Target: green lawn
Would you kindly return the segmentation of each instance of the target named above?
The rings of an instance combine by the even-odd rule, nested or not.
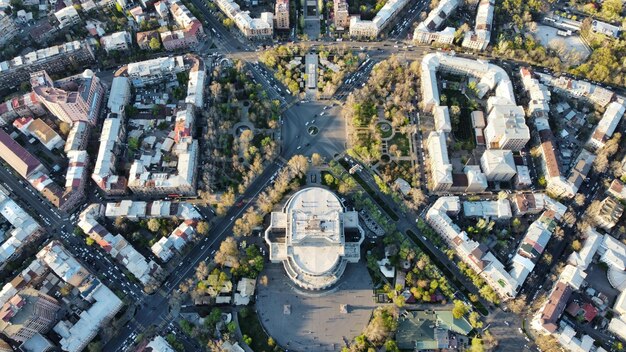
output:
[[[393,131],[390,124],[385,122],[381,122],[376,125],[376,127],[380,134],[383,139],[388,138],[392,135]],[[388,129],[386,131],[382,129],[383,124],[384,125],[387,125]]]
[[[388,146],[395,144],[401,152],[401,156],[409,156],[409,149],[410,147],[408,138],[406,134],[396,132],[396,133],[392,139],[388,142]]]
[[[261,324],[257,315],[251,308],[248,316],[244,318],[239,313],[238,319],[240,328],[243,335],[249,336],[252,340],[250,345],[251,349],[257,352],[263,352],[282,351],[279,347],[270,347],[267,342],[268,342],[268,337],[261,325]]]

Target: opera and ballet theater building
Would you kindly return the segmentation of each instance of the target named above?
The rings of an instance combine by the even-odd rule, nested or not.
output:
[[[364,239],[364,232],[359,223],[358,213],[354,211],[346,211],[337,196],[326,189],[318,187],[309,187],[301,190],[294,194],[287,202],[281,212],[272,212],[270,225],[265,233],[265,239],[269,246],[269,256],[271,261],[276,263],[282,262],[287,274],[298,286],[310,290],[321,290],[329,287],[336,283],[343,273],[348,263],[357,263],[360,258],[360,246]]]

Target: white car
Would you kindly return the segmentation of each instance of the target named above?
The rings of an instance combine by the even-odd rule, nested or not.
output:
[[[303,147],[301,145],[297,147],[297,150],[299,150]]]

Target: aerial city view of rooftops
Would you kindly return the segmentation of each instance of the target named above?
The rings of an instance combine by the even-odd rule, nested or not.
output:
[[[0,0],[0,352],[204,352],[406,352],[410,351],[491,352],[626,352],[626,147],[626,121],[626,11],[622,0],[68,0]]]

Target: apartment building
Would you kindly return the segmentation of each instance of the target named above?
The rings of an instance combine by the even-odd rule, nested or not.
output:
[[[447,19],[456,9],[459,5],[459,0],[442,0],[435,8],[431,10],[425,20],[417,25],[413,34],[413,40],[418,43],[426,44],[430,44],[434,42],[445,44],[451,44],[454,38],[455,30],[453,27],[447,27],[440,31],[441,28]]]
[[[126,31],[119,31],[106,36],[104,36],[100,39],[100,43],[107,53],[109,53],[112,51],[125,51],[130,49],[132,45],[132,41],[130,33]]]
[[[34,119],[30,117],[16,119],[13,123],[13,126],[28,137],[33,137],[39,141],[43,146],[50,150],[61,148],[65,143],[57,133],[41,119]]]
[[[450,189],[453,183],[452,170],[452,165],[449,160],[447,148],[446,135],[442,132],[436,132],[434,131],[429,134],[427,141],[427,145],[429,157],[429,161],[432,191],[446,191]]]
[[[375,38],[389,25],[406,5],[410,1],[406,0],[388,0],[385,4],[379,11],[373,19],[368,21],[362,20],[357,16],[352,17],[350,21],[350,35],[354,37],[364,37]]]
[[[162,270],[158,264],[151,260],[147,259],[140,253],[120,234],[114,236],[103,226],[98,222],[104,215],[104,206],[100,204],[92,204],[85,209],[79,216],[79,221],[77,225],[105,251],[121,264],[131,273],[144,285],[148,286],[156,283],[155,277],[161,274]]]
[[[118,116],[124,116],[124,110],[126,105],[129,104],[131,96],[131,88],[129,79],[126,77],[119,76],[113,78],[109,94],[109,98],[107,102],[107,107],[111,114],[114,114]]]
[[[607,107],[600,122],[596,126],[587,145],[594,149],[598,149],[602,147],[608,139],[610,139],[623,116],[626,110],[626,106],[622,103],[618,102],[612,102]]]
[[[474,29],[473,31],[470,31],[465,34],[462,44],[463,47],[475,50],[485,50],[489,44],[491,36],[491,28],[494,15],[495,0],[480,0],[478,7]]]
[[[176,79],[176,74],[185,70],[185,64],[182,56],[175,56],[173,57],[164,57],[138,62],[128,64],[125,72],[128,76],[133,86],[142,87],[156,83],[166,79]]]
[[[7,15],[2,11],[0,11],[0,33],[2,33],[2,36],[0,36],[0,47],[5,45],[16,37],[18,33],[18,29],[15,23],[11,17]]]
[[[251,39],[262,39],[271,38],[273,34],[274,24],[274,16],[272,13],[266,12],[261,13],[260,18],[251,18],[249,11],[241,11],[240,6],[232,0],[216,0],[216,2],[221,11],[229,18],[233,20],[240,31],[247,37]]]
[[[289,0],[277,0],[275,6],[275,12],[274,16],[275,24],[275,28],[280,29],[290,29],[289,16]]]
[[[57,313],[61,307],[56,299],[32,288],[25,288],[8,300],[0,309],[0,331],[5,335],[11,339],[20,342],[24,342],[31,338],[36,334],[42,334],[47,332],[53,325],[57,319]]]
[[[196,170],[198,154],[198,144],[197,140],[185,141],[180,140],[177,144],[177,155],[176,168],[175,172],[154,172],[149,170],[149,166],[140,159],[135,160],[132,164],[130,168],[128,180],[128,188],[134,193],[146,195],[169,194],[194,195],[196,191]]]
[[[198,40],[197,36],[193,35],[189,35],[190,32],[185,30],[176,30],[172,31],[168,31],[160,33],[160,39],[163,45],[163,49],[170,51],[182,49],[196,46],[198,44]]]
[[[76,9],[72,6],[67,6],[62,9],[55,12],[54,15],[59,23],[59,28],[63,28],[74,25],[79,23],[81,19]]]
[[[56,87],[46,71],[39,71],[31,74],[30,82],[34,92],[37,96],[38,100],[53,114],[61,120],[70,124],[77,121],[84,121],[93,125],[96,123],[100,109],[101,102],[104,94],[104,89],[98,77],[90,70],[86,70],[83,74],[75,77],[62,88]]]
[[[59,343],[63,351],[74,352],[81,352],[98,333],[115,315],[123,307],[123,302],[106,286],[100,282],[97,278],[78,262],[60,242],[53,240],[37,253],[37,259],[42,262],[54,272],[59,278],[79,291],[83,299],[90,304],[79,316],[79,320],[64,320],[58,323],[53,329],[60,337]]]
[[[566,283],[559,281],[554,288],[548,297],[547,303],[542,311],[540,319],[541,324],[544,329],[552,333],[556,332],[559,327],[558,320],[565,310],[568,301],[573,291],[571,287]]]
[[[530,131],[525,121],[523,107],[506,104],[493,106],[487,118],[487,125],[484,131],[487,147],[491,149],[504,149],[518,151],[523,149],[530,139]]]
[[[95,56],[91,47],[86,41],[73,41],[31,52],[25,55],[16,57],[11,60],[0,62],[0,89],[10,88],[19,85],[21,82],[28,81],[31,73],[44,70],[51,74],[55,74],[66,73],[68,68],[74,65],[80,67],[95,62]]]
[[[600,208],[597,213],[594,217],[599,227],[609,231],[615,226],[621,217],[624,211],[624,207],[619,201],[612,197],[606,197],[600,204]]]
[[[494,290],[502,299],[510,299],[515,297],[518,291],[534,268],[535,264],[542,253],[556,226],[554,220],[560,218],[566,212],[566,207],[555,201],[545,202],[544,212],[539,219],[532,223],[511,262],[511,268],[508,272],[503,264],[491,253],[487,247],[469,238],[453,221],[450,216],[458,214],[461,208],[461,203],[459,197],[448,196],[439,198],[431,207],[426,214],[426,221],[457,253],[461,259],[479,274]],[[502,210],[505,218],[511,213],[505,206]],[[501,209],[493,209],[490,213],[500,214]]]
[[[516,175],[517,171],[513,157],[513,153],[509,150],[505,150],[491,149],[484,152],[480,160],[482,170],[486,176],[487,180],[501,182],[508,182]]]
[[[600,86],[586,81],[573,79],[566,76],[562,76],[556,77],[548,74],[540,73],[536,73],[542,83],[550,86],[562,93],[575,98],[582,98],[587,100],[592,103],[604,108],[612,102],[616,96],[614,92],[609,89]]]
[[[0,246],[0,267],[4,267],[12,257],[20,253],[23,247],[37,239],[43,232],[43,228],[21,207],[11,199],[9,192],[0,186],[0,213],[11,225],[11,229],[7,230],[4,234],[3,242]]]
[[[175,30],[163,32],[161,34],[161,39],[163,46],[166,50],[175,50],[193,47],[197,45],[200,39],[204,36],[204,32],[202,24],[187,8],[183,3],[177,0],[169,0],[169,8],[172,15],[179,28]]]
[[[248,12],[240,12],[234,17],[235,23],[246,37],[254,39],[258,39],[271,38],[273,34],[273,14],[268,12],[261,13],[260,18],[252,18]]]
[[[27,178],[38,172],[43,172],[47,173],[48,171],[40,162],[40,161],[31,154],[18,143],[9,135],[4,130],[0,130],[0,150],[2,150],[0,157],[18,173],[22,178]]]
[[[10,123],[15,119],[19,117],[25,117],[42,116],[46,114],[43,104],[39,102],[35,93],[31,92],[22,96],[14,98],[0,104],[0,126]]]
[[[349,8],[347,0],[334,0],[334,14],[333,12],[334,18],[335,28],[338,30],[344,30],[349,28],[350,22]]]
[[[83,121],[79,121],[74,123],[73,123],[68,135],[64,148],[65,153],[66,153],[72,150],[82,150],[86,149],[86,147],[89,135],[89,124]]]
[[[125,140],[125,133],[124,124],[121,118],[110,118],[105,119],[103,124],[97,158],[92,175],[92,178],[98,187],[107,194],[114,195],[125,194],[127,181],[125,177],[117,174],[117,159],[123,149],[123,144]]]

